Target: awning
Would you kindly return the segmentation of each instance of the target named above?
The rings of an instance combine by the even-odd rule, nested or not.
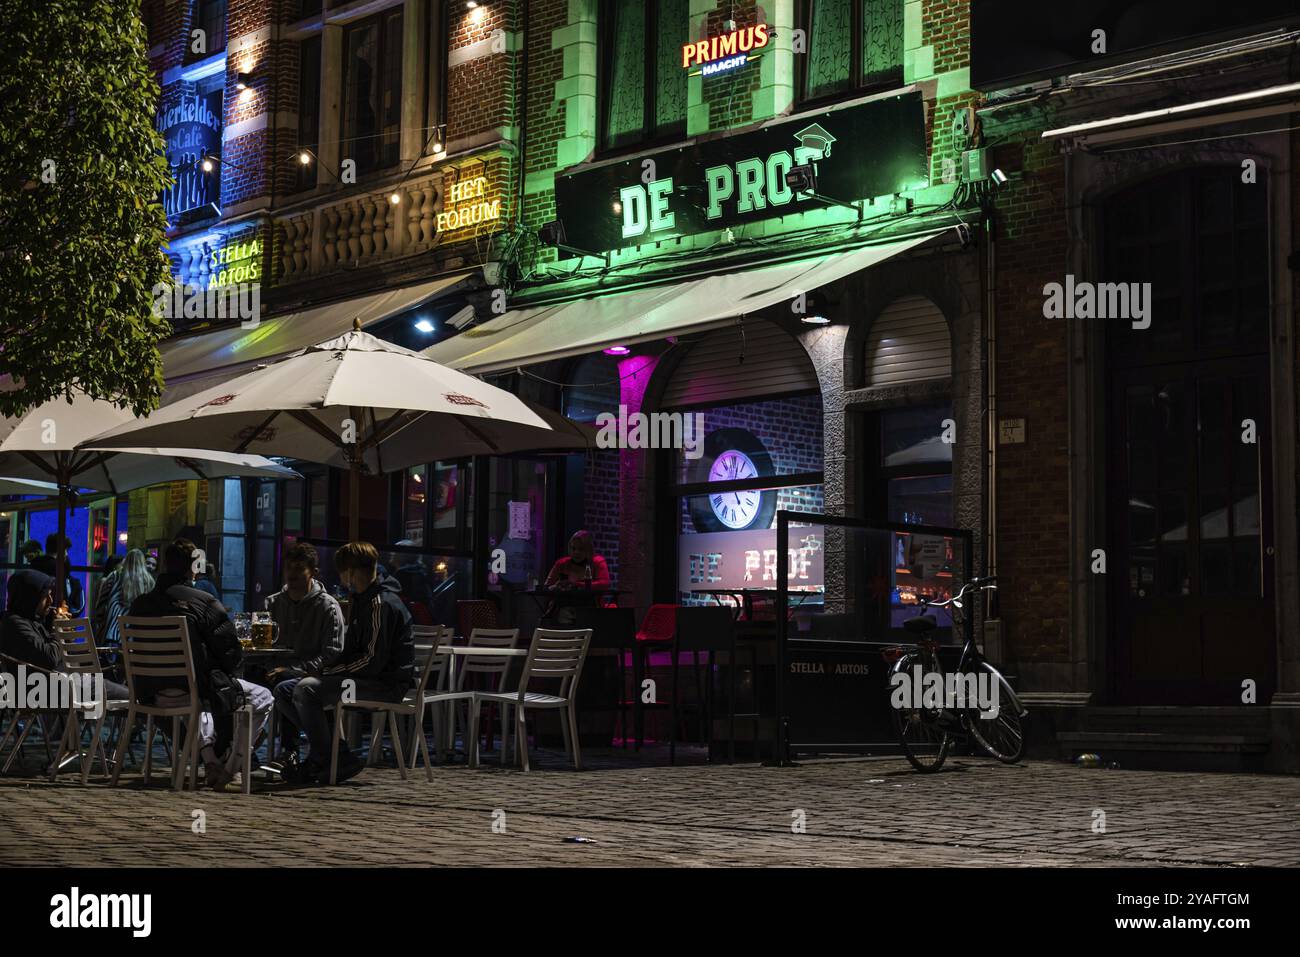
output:
[[[417,306],[466,279],[471,274],[462,272],[414,285],[344,300],[268,319],[251,328],[232,327],[188,336],[159,345],[168,389],[163,401],[169,402],[197,392],[217,382],[316,343],[350,331],[354,317],[360,320],[363,328]]]
[[[614,344],[630,344],[714,328],[838,280],[933,239],[940,231],[800,261],[713,275],[687,281],[509,312],[424,350],[423,354],[447,366],[476,374],[512,369],[522,365],[586,354]]]

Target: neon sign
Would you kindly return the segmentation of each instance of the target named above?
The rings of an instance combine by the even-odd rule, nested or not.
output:
[[[770,36],[768,24],[759,24],[681,46],[682,66],[689,69],[694,63],[698,68],[689,75],[711,76],[739,68],[758,56],[755,52],[768,45]]]
[[[437,214],[437,230],[441,232],[498,220],[501,214],[499,198],[490,200],[484,199],[487,186],[487,177],[481,176],[452,184],[447,193],[447,201],[453,204],[451,208]]]

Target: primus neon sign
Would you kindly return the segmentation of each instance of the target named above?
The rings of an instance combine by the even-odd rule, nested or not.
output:
[[[682,45],[682,67],[688,69],[693,63],[700,67],[689,75],[711,76],[744,66],[750,59],[757,58],[752,52],[767,46],[770,37],[768,24],[759,24],[754,26],[736,30],[722,35]]]
[[[452,230],[481,223],[500,219],[500,199],[484,200],[487,183],[487,177],[480,176],[461,182],[454,183],[447,192],[447,200],[454,205],[448,210],[437,214],[437,231]]]

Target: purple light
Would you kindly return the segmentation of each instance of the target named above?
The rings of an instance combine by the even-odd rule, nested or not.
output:
[[[621,345],[615,345],[602,350],[606,355],[623,356],[628,355],[631,351],[629,347]]]

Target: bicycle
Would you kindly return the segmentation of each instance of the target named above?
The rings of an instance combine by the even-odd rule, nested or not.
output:
[[[1025,751],[1024,719],[1028,713],[1003,675],[985,659],[975,643],[972,629],[968,626],[955,677],[975,676],[977,688],[982,674],[988,688],[996,688],[996,708],[985,712],[978,706],[951,707],[948,690],[956,685],[948,683],[938,656],[938,642],[927,636],[939,626],[935,616],[926,612],[934,608],[950,608],[954,628],[966,623],[962,602],[971,591],[997,590],[995,577],[968,581],[956,594],[941,602],[921,601],[920,614],[903,622],[903,630],[917,636],[915,650],[893,649],[897,656],[890,670],[890,689],[912,682],[914,698],[904,707],[891,707],[895,729],[909,763],[920,773],[933,773],[941,768],[955,739],[973,738],[989,755],[1004,763],[1015,764]],[[927,706],[917,685],[931,685],[934,674],[945,693],[941,707]],[[904,683],[896,680],[894,675],[906,675]]]

